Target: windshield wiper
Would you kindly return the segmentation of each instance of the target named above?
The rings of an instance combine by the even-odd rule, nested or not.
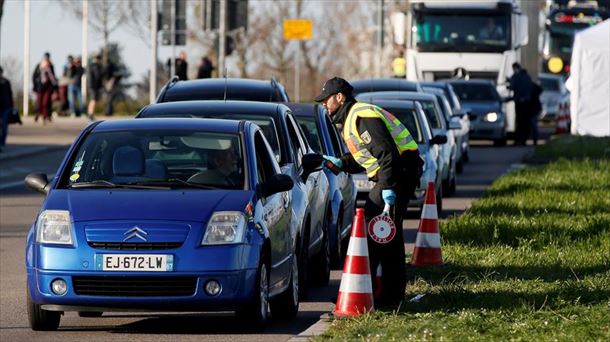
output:
[[[141,185],[158,185],[165,186],[180,185],[185,187],[205,189],[216,189],[219,187],[197,183],[190,182],[177,178],[171,178],[166,180],[153,180],[137,182],[134,184]]]
[[[121,183],[117,184],[106,180],[94,180],[96,181],[87,182],[75,183],[68,186],[70,188],[124,188],[147,189],[151,189],[168,188],[167,186],[163,187],[158,185],[142,185],[138,183]]]

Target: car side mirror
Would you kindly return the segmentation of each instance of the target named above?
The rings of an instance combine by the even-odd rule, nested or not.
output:
[[[283,174],[276,174],[262,184],[260,189],[262,197],[266,197],[280,192],[288,191],[292,189],[294,185],[294,183],[291,177],[287,175]]]
[[[443,144],[447,143],[447,136],[445,135],[435,135],[430,141],[431,144]]]
[[[44,194],[48,194],[49,190],[48,186],[49,182],[46,174],[42,173],[29,173],[25,178],[24,182],[26,187],[37,192]]]
[[[469,114],[469,112],[463,109],[462,109],[455,111],[452,115],[452,117],[457,117],[461,119],[465,117],[463,116],[468,116]]]
[[[307,179],[308,175],[314,172],[322,169],[322,164],[324,160],[323,156],[321,154],[313,153],[309,153],[302,156],[301,162],[304,170],[303,175],[303,179]]]
[[[449,123],[449,129],[454,130],[460,130],[462,129],[462,125],[458,117],[452,117]]]

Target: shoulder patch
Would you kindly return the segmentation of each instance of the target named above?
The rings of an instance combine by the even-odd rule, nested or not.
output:
[[[364,131],[361,135],[362,140],[367,144],[370,144],[371,142],[371,137],[368,131]]]

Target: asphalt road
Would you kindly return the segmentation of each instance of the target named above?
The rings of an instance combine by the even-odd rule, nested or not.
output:
[[[302,303],[297,319],[290,321],[273,321],[262,333],[248,330],[230,315],[222,316],[194,313],[149,314],[137,313],[107,313],[101,318],[82,318],[72,311],[62,317],[60,331],[48,333],[35,332],[29,329],[25,305],[25,282],[24,256],[25,234],[37,215],[43,196],[27,190],[20,182],[28,172],[36,171],[54,173],[64,154],[61,142],[67,144],[83,125],[79,124],[69,130],[61,129],[46,132],[45,137],[59,143],[54,150],[21,158],[0,161],[0,341],[58,340],[117,341],[164,341],[171,340],[192,341],[286,341],[302,332],[318,321],[319,316],[330,311],[335,307],[329,300],[337,295],[341,271],[332,271],[330,286],[312,289],[308,300]],[[468,208],[473,200],[482,195],[491,182],[521,160],[532,147],[494,147],[484,142],[474,142],[471,151],[471,161],[465,165],[464,172],[458,176],[457,192],[453,197],[444,199],[444,209],[443,216],[458,215]],[[404,223],[404,231],[407,253],[412,250],[419,220],[411,215]],[[20,131],[15,129],[16,138],[9,137],[9,143],[24,140],[23,135],[28,132],[33,134],[29,140],[34,140],[36,129]],[[62,136],[54,139],[54,131]]]

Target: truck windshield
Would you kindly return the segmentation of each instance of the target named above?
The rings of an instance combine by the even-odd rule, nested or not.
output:
[[[418,51],[427,52],[435,51],[444,52],[500,52],[510,49],[511,44],[510,23],[510,15],[501,13],[478,13],[474,14],[456,13],[436,13],[416,12],[413,30],[414,43]]]

